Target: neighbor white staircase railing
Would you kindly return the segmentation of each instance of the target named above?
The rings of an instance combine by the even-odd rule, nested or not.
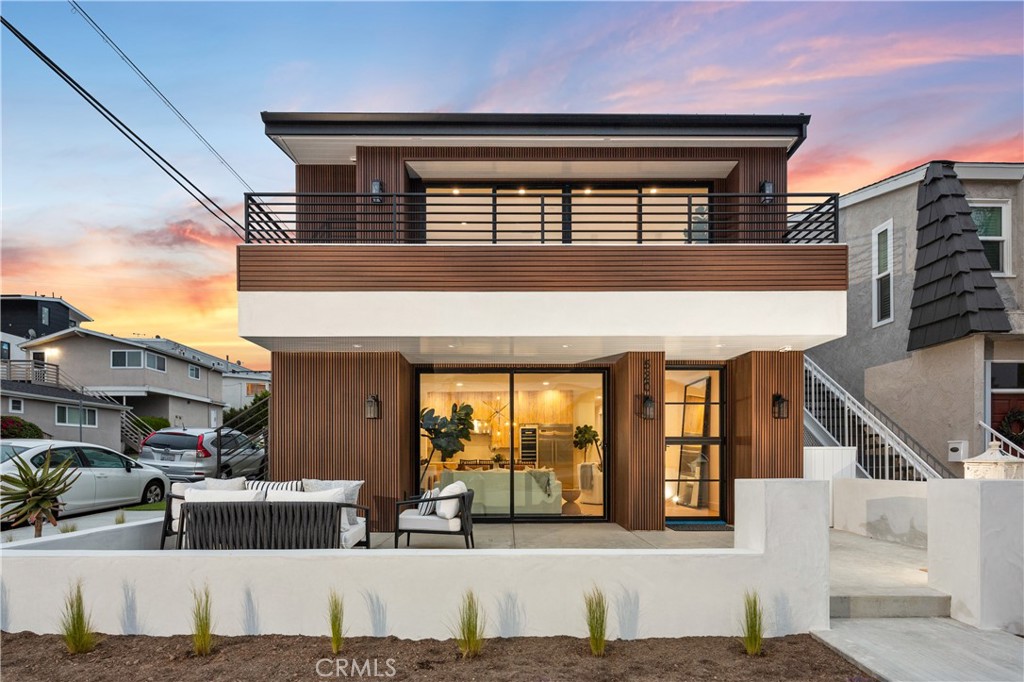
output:
[[[995,430],[990,426],[982,421],[978,421],[979,425],[987,435],[986,444],[990,441],[994,440],[1000,442],[1000,447],[1003,453],[1021,458],[1024,458],[1024,449],[1017,445]]]
[[[857,448],[857,464],[872,478],[891,480],[924,480],[954,476],[948,469],[939,469],[929,463],[902,440],[876,416],[805,355],[804,360],[805,395],[804,403],[805,419],[815,427],[813,431],[824,431],[840,446]]]

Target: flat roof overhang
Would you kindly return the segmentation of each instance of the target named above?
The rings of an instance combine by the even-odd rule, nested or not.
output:
[[[318,113],[261,112],[266,134],[297,164],[353,163],[358,146],[485,146],[530,147],[572,146],[581,147],[691,147],[783,147],[790,157],[805,139],[810,115],[554,114]]]

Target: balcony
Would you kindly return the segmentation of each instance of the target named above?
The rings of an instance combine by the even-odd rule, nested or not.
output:
[[[5,359],[0,362],[0,379],[14,381],[57,386],[63,386],[59,365],[38,360],[23,360]]]
[[[579,245],[835,244],[838,240],[838,203],[836,194],[776,194],[662,193],[646,190],[591,191],[582,189],[525,191],[464,188],[402,194],[250,193],[245,196],[246,244],[266,244]]]

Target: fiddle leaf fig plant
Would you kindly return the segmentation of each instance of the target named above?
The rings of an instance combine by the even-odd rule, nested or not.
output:
[[[44,460],[38,469],[33,467],[18,456],[12,458],[15,468],[15,472],[3,475],[0,479],[0,492],[3,498],[3,509],[2,518],[15,524],[26,522],[32,524],[35,529],[34,537],[41,537],[44,520],[57,527],[57,515],[62,505],[59,498],[68,492],[74,482],[78,479],[80,472],[70,470],[74,460],[70,458],[51,468],[51,450],[47,450]]]
[[[433,408],[424,408],[420,413],[420,427],[423,433],[429,440],[431,448],[426,465],[421,476],[421,484],[435,453],[440,453],[442,463],[449,460],[457,453],[465,450],[464,442],[470,439],[473,428],[473,407],[468,404],[452,404],[451,414],[447,417],[436,414]]]
[[[575,427],[573,439],[573,447],[584,452],[584,462],[588,461],[590,448],[594,447],[597,452],[599,463],[601,463],[601,456],[600,452],[601,442],[600,436],[594,427],[587,424]]]

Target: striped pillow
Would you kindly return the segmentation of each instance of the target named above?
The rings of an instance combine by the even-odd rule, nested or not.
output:
[[[437,503],[431,499],[440,496],[440,489],[436,487],[431,490],[424,492],[421,498],[421,501],[417,508],[419,516],[425,516],[434,514],[435,508]]]
[[[296,491],[298,492],[303,490],[302,483],[300,480],[288,481],[264,481],[248,480],[244,482],[247,490],[261,490],[265,491],[274,490]]]

